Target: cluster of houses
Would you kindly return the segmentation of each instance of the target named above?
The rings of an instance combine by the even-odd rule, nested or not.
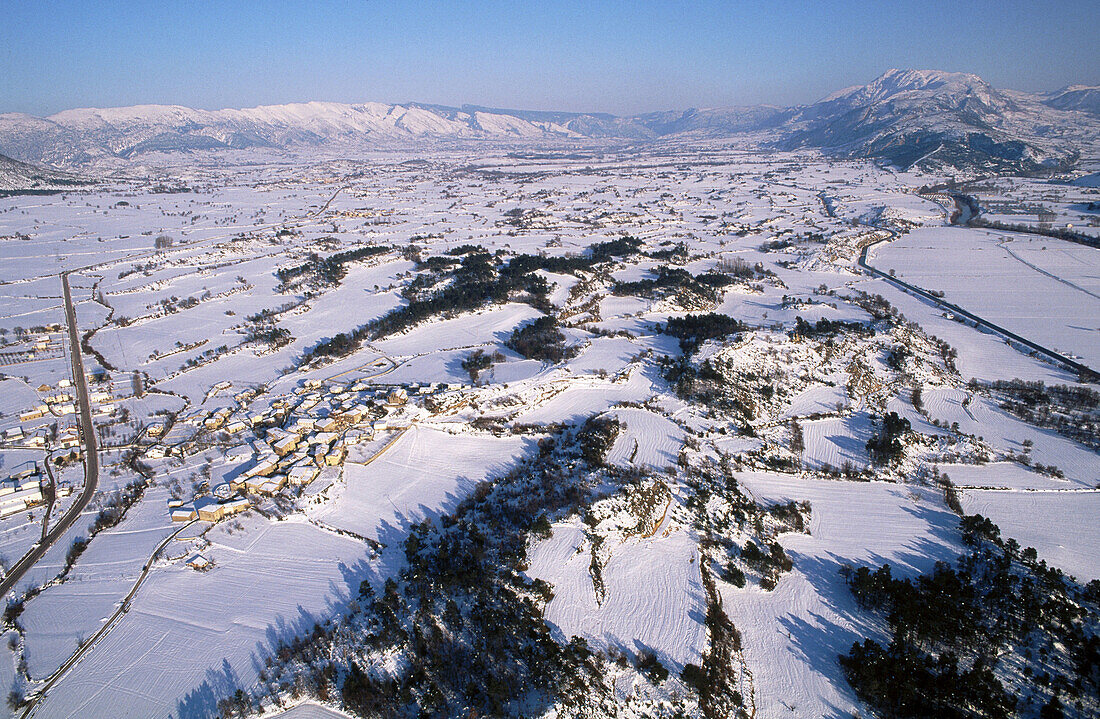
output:
[[[6,517],[33,507],[44,501],[41,485],[41,481],[37,465],[33,465],[0,481],[0,517]]]
[[[63,351],[63,336],[60,332],[61,326],[57,324],[52,324],[41,329],[45,331],[32,335],[16,336],[16,341],[25,346],[28,342],[30,347],[14,352],[4,351],[0,356],[0,364],[15,364],[56,357]]]
[[[245,510],[251,506],[247,498],[238,496],[232,496],[233,491],[225,484],[215,486],[213,495],[198,497],[191,504],[186,504],[180,499],[169,500],[169,506],[172,522],[187,522],[197,519],[205,521],[215,522]]]
[[[349,447],[372,438],[378,432],[407,426],[410,419],[404,411],[410,393],[428,395],[450,387],[443,385],[377,387],[361,382],[344,385],[325,385],[317,381],[307,381],[292,394],[271,400],[266,410],[241,412],[239,419],[231,407],[185,417],[185,422],[212,430],[221,430],[231,434],[250,428],[263,436],[248,454],[244,469],[226,482],[213,487],[209,496],[203,496],[188,504],[173,499],[169,507],[173,521],[218,520],[249,508],[248,495],[275,495],[288,486],[304,486],[316,479],[322,468],[342,466]],[[236,396],[238,402],[246,402],[251,396]],[[147,435],[154,436],[153,427],[147,427]],[[158,427],[156,436],[163,434],[163,427]]]
[[[71,380],[61,378],[55,387],[43,383],[36,389],[43,402],[18,414],[19,424],[5,429],[0,433],[3,443],[33,449],[68,450],[68,453],[54,454],[54,458],[80,459],[81,454],[80,447],[81,443],[75,415],[77,410]],[[93,419],[100,419],[115,414],[115,408],[109,405],[117,400],[108,389],[95,388],[88,394],[92,405]],[[57,435],[51,437],[51,426],[57,422]]]

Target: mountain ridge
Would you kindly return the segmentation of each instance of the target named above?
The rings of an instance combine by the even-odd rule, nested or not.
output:
[[[562,141],[608,140],[651,141],[669,138],[730,138],[780,149],[814,148],[844,157],[872,157],[905,168],[921,162],[954,167],[1023,171],[1062,166],[1074,160],[1080,141],[1096,134],[1100,112],[1100,88],[1075,85],[1042,95],[996,90],[977,75],[944,71],[891,69],[869,83],[839,90],[810,105],[791,107],[760,105],[663,111],[624,116],[601,113],[511,110],[472,105],[456,107],[411,102],[402,104],[310,102],[205,110],[176,105],[141,105],[112,108],[75,108],[41,118],[19,113],[0,113],[0,152],[24,162],[71,169],[103,161],[124,162],[149,153],[190,153],[260,147],[281,150],[319,146],[367,146],[435,140]]]

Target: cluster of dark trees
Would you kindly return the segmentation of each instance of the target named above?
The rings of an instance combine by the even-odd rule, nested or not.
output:
[[[446,256],[433,256],[420,261],[419,266],[427,272],[417,275],[402,292],[408,303],[356,329],[320,343],[305,354],[303,363],[319,357],[346,355],[359,347],[364,339],[394,334],[438,315],[475,310],[489,304],[519,299],[544,312],[553,310],[547,298],[550,288],[542,277],[534,273],[538,270],[564,274],[588,270],[615,257],[636,254],[642,242],[632,237],[623,237],[591,245],[586,256],[562,257],[545,257],[527,254],[516,255],[504,263],[499,254],[492,254],[475,245],[465,245],[451,249]]]
[[[745,416],[751,415],[751,408],[745,405],[736,392],[731,392],[732,380],[727,377],[720,364],[708,359],[696,367],[691,360],[699,346],[707,340],[721,338],[744,331],[746,327],[739,321],[725,314],[709,313],[678,318],[670,317],[667,323],[657,329],[662,333],[679,338],[682,352],[679,357],[664,357],[657,359],[662,375],[672,386],[677,396],[682,399],[702,403],[722,411],[732,412]],[[773,391],[772,386],[766,385],[761,391]]]
[[[724,273],[710,272],[694,276],[685,269],[661,265],[655,269],[656,277],[641,280],[616,282],[611,289],[613,294],[621,296],[634,296],[655,298],[673,291],[685,290],[715,302],[719,297],[717,289],[729,284],[733,281]]]
[[[730,259],[725,259],[718,264],[716,272],[726,275],[731,278],[745,281],[762,279],[772,273],[759,262],[751,265],[741,257],[734,257]]]
[[[811,508],[808,502],[792,502],[763,507],[741,490],[728,457],[722,456],[717,463],[709,461],[686,469],[685,483],[692,490],[684,506],[693,513],[693,526],[705,537],[703,545],[716,564],[718,574],[723,580],[741,588],[747,584],[746,570],[757,573],[761,587],[767,591],[774,589],[781,574],[794,568],[792,561],[775,539],[780,532],[808,533],[808,524]],[[746,533],[751,537],[743,544],[738,543]]]
[[[737,661],[736,654],[742,650],[742,636],[723,610],[720,598],[707,571],[703,576],[706,583],[708,598],[707,610],[704,620],[710,641],[699,665],[689,663],[684,666],[680,674],[681,680],[696,692],[703,717],[732,717],[736,719],[746,719],[750,716],[744,707],[744,696],[734,688]]]
[[[89,531],[94,534],[117,525],[125,515],[126,511],[142,497],[147,486],[144,480],[138,479],[130,482],[124,488],[109,495],[103,507],[98,513]]]
[[[527,273],[520,273],[508,270],[507,266],[501,267],[498,258],[485,251],[465,255],[461,263],[445,275],[452,280],[440,289],[427,292],[424,297],[412,301],[371,322],[369,326],[370,335],[378,337],[398,332],[435,316],[474,310],[491,303],[507,301],[514,292],[527,292],[534,300],[532,304],[542,305],[549,288],[541,277]]]
[[[691,354],[682,354],[676,358],[666,356],[658,358],[657,362],[663,378],[670,383],[675,393],[680,399],[699,403],[722,411],[735,413],[747,417],[752,415],[751,408],[743,404],[740,398],[729,393],[731,381],[723,372],[721,366],[708,358],[696,368],[691,361]]]
[[[1087,386],[1046,385],[1041,381],[1031,382],[1019,379],[994,381],[989,388],[1001,399],[1000,406],[1030,424],[1050,428],[1091,448],[1100,450],[1100,394]]]
[[[600,467],[604,466],[607,454],[621,430],[621,425],[617,418],[596,416],[588,419],[577,433],[577,441],[581,457],[593,467]]]
[[[260,342],[270,344],[277,348],[285,345],[292,341],[293,339],[288,329],[270,324],[258,324],[250,327],[245,341]]]
[[[314,284],[321,286],[338,284],[347,273],[344,265],[391,251],[390,246],[378,245],[369,245],[341,252],[322,258],[315,253],[310,253],[305,263],[291,267],[281,268],[276,271],[276,276],[282,284],[286,285],[300,278],[308,277]]]
[[[912,429],[908,419],[902,417],[895,412],[891,412],[883,417],[882,424],[878,431],[866,443],[866,448],[873,462],[880,464],[886,464],[901,458],[904,452],[901,438]]]
[[[778,542],[772,541],[766,545],[767,552],[751,540],[741,549],[740,556],[742,561],[755,571],[762,575],[760,584],[763,589],[769,591],[775,587],[780,573],[787,572],[793,568],[793,564],[783,548]],[[744,584],[743,573],[740,587]]]
[[[641,240],[631,236],[623,236],[623,237],[594,244],[589,247],[589,257],[596,262],[603,262],[618,257],[627,257],[638,253],[639,249],[643,244]]]
[[[506,358],[500,352],[488,353],[481,349],[477,349],[465,358],[462,362],[461,366],[469,375],[472,382],[476,382],[480,373],[490,368],[494,362],[502,362]]]
[[[538,714],[555,701],[569,714],[584,713],[581,706],[602,700],[602,663],[579,637],[563,645],[554,639],[540,609],[553,594],[548,584],[525,575],[529,534],[555,517],[575,511],[590,501],[594,487],[606,482],[607,475],[592,476],[593,468],[584,458],[581,437],[595,430],[595,424],[568,426],[541,441],[538,453],[501,478],[483,483],[449,515],[415,525],[404,543],[406,566],[397,580],[388,580],[380,593],[364,580],[353,613],[279,647],[264,673],[268,686],[341,700],[346,708],[359,716],[510,716]],[[402,657],[395,674],[382,673],[357,658],[376,653]],[[660,660],[646,655],[646,675],[661,676]]]
[[[796,319],[795,326],[790,332],[790,337],[813,338],[834,336],[841,332],[850,332],[863,336],[870,336],[874,334],[874,328],[867,324],[855,321],[830,320],[826,318],[821,318],[815,323],[808,322],[799,315]]]
[[[1037,558],[1034,548],[1021,549],[1013,539],[1003,540],[996,525],[980,515],[964,516],[960,525],[968,553],[960,557],[955,567],[940,561],[931,572],[913,579],[895,579],[889,565],[841,569],[859,607],[883,617],[891,636],[885,646],[870,639],[858,642],[839,660],[856,693],[881,716],[891,719],[1039,716],[1044,719],[1068,716],[1096,716],[1100,709],[1100,638],[1098,634],[1100,580],[1083,587]]]
[[[433,273],[426,275],[430,281],[417,280],[416,292],[407,304],[347,333],[342,333],[315,346],[304,355],[303,362],[326,356],[343,356],[357,349],[364,339],[392,334],[439,314],[472,310],[490,302],[507,300],[511,292],[521,288],[520,280],[545,296],[545,283],[540,287],[536,281],[542,279],[534,275],[518,278],[512,273],[498,273],[498,258],[481,249],[467,253],[457,267],[447,270],[442,277]],[[430,289],[440,281],[448,276],[452,281],[438,291]]]
[[[689,256],[689,251],[686,243],[680,242],[666,248],[651,251],[646,253],[647,256],[653,259],[665,261],[675,260],[680,261],[686,261]],[[671,244],[668,240],[664,244]]]
[[[368,335],[365,325],[349,333],[340,333],[331,338],[320,343],[304,353],[302,360],[303,364],[322,357],[342,357],[358,349],[362,342]]]
[[[679,338],[681,350],[686,354],[693,353],[704,341],[725,337],[729,335],[744,331],[745,327],[741,322],[725,314],[709,313],[696,315],[686,315],[682,317],[670,317],[666,324],[658,328],[661,333]]]
[[[761,244],[758,249],[762,252],[778,252],[789,248],[797,244],[795,238],[784,238],[767,241]]]
[[[571,357],[576,353],[576,347],[566,347],[564,335],[558,327],[556,317],[547,314],[515,329],[505,344],[526,359],[534,359],[555,364]]]

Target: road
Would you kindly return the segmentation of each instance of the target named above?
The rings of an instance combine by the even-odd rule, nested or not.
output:
[[[346,189],[345,185],[338,188],[337,189],[324,205],[310,216],[316,217],[326,211],[331,203],[342,190]]]
[[[30,698],[23,712],[22,717],[26,718],[31,716],[49,690],[106,634],[113,628],[122,615],[129,611],[131,601],[136,594],[148,574],[160,552],[181,532],[200,520],[192,520],[167,536],[155,549],[143,567],[141,573],[129,592],[123,599],[114,614],[104,622],[103,626],[90,638],[80,646],[74,654],[54,672],[44,685],[34,696]]]
[[[889,228],[873,225],[866,225],[875,229],[890,232],[890,239],[874,243],[864,247],[858,259],[859,266],[872,275],[883,279],[911,293],[919,296],[953,313],[999,334],[1014,342],[1029,348],[1049,358],[1084,377],[1100,377],[1097,371],[1056,351],[1038,344],[996,324],[982,318],[954,304],[933,295],[928,291],[899,279],[870,265],[867,260],[869,250],[881,242],[891,241],[897,238],[897,233]]]
[[[78,424],[84,449],[84,487],[76,501],[52,529],[45,534],[42,540],[17,562],[0,583],[0,597],[6,596],[22,578],[25,574],[68,530],[87,507],[98,487],[99,465],[86,378],[81,353],[76,314],[71,295],[67,273],[63,273],[61,277],[63,292],[76,400],[79,405]]]
[[[44,462],[50,485],[49,500],[47,504],[42,522],[42,541],[46,541],[49,525],[49,519],[57,499],[58,485],[50,467],[51,454],[47,452]]]

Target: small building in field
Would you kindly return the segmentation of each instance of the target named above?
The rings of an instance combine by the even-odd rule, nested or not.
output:
[[[200,571],[206,571],[213,567],[213,562],[208,558],[201,554],[196,554],[187,559],[187,565],[193,569]]]
[[[46,404],[42,404],[37,406],[30,410],[19,414],[19,418],[21,422],[25,422],[40,418],[46,415],[49,410]]]

